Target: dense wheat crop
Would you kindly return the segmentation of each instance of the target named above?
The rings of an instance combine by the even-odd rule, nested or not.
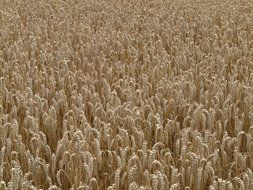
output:
[[[61,190],[128,190],[253,190],[253,184],[253,1],[247,0],[85,0],[0,0],[0,190],[35,190],[40,189]]]

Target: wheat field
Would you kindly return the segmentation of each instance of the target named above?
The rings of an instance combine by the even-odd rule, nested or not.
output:
[[[0,0],[0,190],[148,190],[253,190],[253,0],[21,0]]]

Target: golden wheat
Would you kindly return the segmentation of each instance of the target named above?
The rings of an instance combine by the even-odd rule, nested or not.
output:
[[[253,2],[249,0],[238,1],[220,0],[167,0],[107,0],[80,1],[74,0],[26,0],[20,1],[0,0],[0,190],[25,189],[75,190],[102,189],[120,190],[126,189],[153,190],[178,189],[249,190],[253,189],[253,26]]]

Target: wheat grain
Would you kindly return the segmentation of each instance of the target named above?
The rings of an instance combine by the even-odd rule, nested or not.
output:
[[[25,0],[21,2],[2,0],[0,4],[0,169],[1,189],[236,189],[252,189],[253,144],[252,71],[252,55],[253,40],[251,11],[253,4],[251,0],[237,1],[220,0],[212,1],[203,0],[179,1],[146,0],[126,1],[78,1],[74,0],[62,1],[53,1],[49,0],[33,1]]]

